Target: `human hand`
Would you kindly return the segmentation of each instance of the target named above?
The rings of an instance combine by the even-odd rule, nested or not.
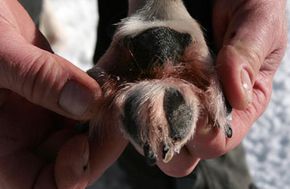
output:
[[[126,144],[125,140],[114,126],[104,129],[109,135],[102,135],[102,141],[88,139],[87,135],[78,132],[74,129],[77,122],[72,120],[89,120],[93,115],[96,108],[96,102],[100,94],[99,85],[84,72],[75,67],[67,61],[52,53],[49,44],[36,28],[28,15],[16,0],[0,1],[0,134],[0,181],[1,188],[62,188],[84,188],[93,181],[119,156]]]
[[[286,46],[287,31],[285,14],[286,4],[285,0],[272,1],[244,0],[233,1],[225,0],[215,0],[213,10],[213,21],[214,38],[219,51],[216,62],[218,73],[223,86],[225,95],[233,108],[232,117],[232,124],[233,136],[229,139],[226,138],[222,130],[215,130],[207,131],[203,128],[198,128],[194,140],[186,145],[186,152],[182,160],[192,161],[191,165],[182,169],[174,169],[179,166],[171,166],[162,165],[167,173],[171,175],[183,175],[187,174],[193,170],[199,158],[204,159],[216,157],[229,151],[234,148],[240,143],[247,133],[256,119],[264,112],[269,102],[271,94],[273,77],[282,59]]]

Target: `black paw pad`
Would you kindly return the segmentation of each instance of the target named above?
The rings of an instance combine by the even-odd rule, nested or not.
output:
[[[192,108],[187,105],[186,104],[184,99],[181,93],[177,90],[173,88],[169,88],[165,90],[164,99],[164,109],[167,121],[169,126],[170,132],[170,136],[174,141],[180,140],[186,137],[190,131],[192,126],[193,118],[193,113]]]

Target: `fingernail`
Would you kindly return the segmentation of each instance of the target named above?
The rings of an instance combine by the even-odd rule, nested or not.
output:
[[[248,103],[251,103],[252,101],[252,84],[251,79],[248,73],[245,69],[242,69],[241,74],[242,87],[245,93],[245,96]]]
[[[93,99],[93,95],[88,89],[74,81],[73,82],[72,80],[67,82],[62,90],[59,100],[59,105],[67,112],[75,116],[82,116],[87,110]]]

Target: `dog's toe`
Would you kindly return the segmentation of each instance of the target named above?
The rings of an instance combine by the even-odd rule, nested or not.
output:
[[[230,112],[229,111],[227,112],[228,114],[226,118],[226,125],[224,127],[225,134],[227,138],[231,138],[233,134],[233,131],[231,127],[232,115],[232,108]]]
[[[225,128],[225,135],[228,137],[226,138],[231,138],[233,134],[233,131],[230,125],[226,125]]]
[[[144,154],[149,164],[153,164],[158,157],[162,157],[162,160],[167,163],[171,160],[174,154],[179,152],[181,148],[192,136],[195,128],[198,115],[198,103],[194,96],[194,95],[184,95],[185,93],[189,94],[190,88],[185,85],[174,85],[170,84],[165,81],[148,81],[134,85],[127,91],[122,94],[119,98],[123,101],[121,107],[122,111],[123,129],[125,134],[134,145],[139,152]],[[180,88],[177,88],[181,86],[186,88]]]

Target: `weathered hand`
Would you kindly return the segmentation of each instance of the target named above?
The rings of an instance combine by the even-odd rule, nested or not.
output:
[[[95,104],[100,94],[99,85],[84,72],[80,70],[64,59],[52,53],[49,45],[41,34],[36,28],[28,15],[16,0],[0,1],[0,134],[0,184],[1,188],[44,188],[84,188],[102,174],[105,169],[119,156],[126,144],[118,129],[106,135],[114,126],[103,130],[102,140],[89,140],[86,134],[78,132],[74,129],[77,122],[72,120],[89,120],[94,113]]]
[[[287,34],[285,11],[286,7],[285,0],[272,1],[246,0],[231,1],[229,0],[217,0],[214,2],[213,15],[213,25],[215,41],[219,50],[216,62],[217,68],[224,90],[226,96],[233,108],[232,119],[233,138],[227,139],[224,135],[223,131],[210,130],[206,131],[206,128],[198,128],[194,141],[187,143],[184,158],[188,163],[192,159],[200,158],[203,159],[216,157],[229,151],[234,148],[240,143],[247,133],[255,120],[261,115],[266,108],[269,102],[271,94],[273,77],[280,63],[285,51]],[[165,171],[172,175],[181,175],[189,173],[195,167],[193,166],[183,169],[178,166],[179,162],[177,161],[176,166],[171,167],[163,164]],[[178,167],[177,171],[174,167]]]

